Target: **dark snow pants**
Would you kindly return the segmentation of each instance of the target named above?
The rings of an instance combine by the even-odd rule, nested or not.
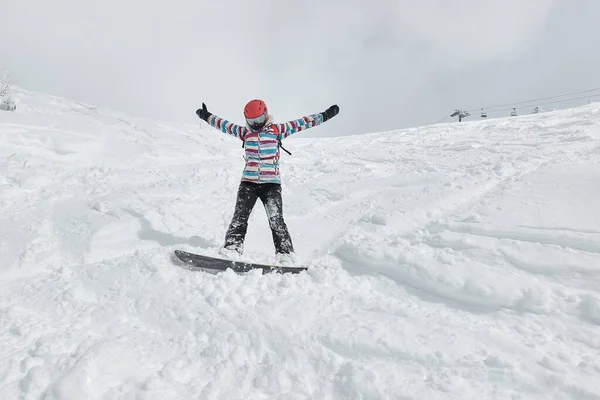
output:
[[[251,212],[259,197],[265,208],[271,230],[276,253],[293,253],[294,250],[291,238],[283,218],[283,207],[280,184],[270,183],[260,184],[248,182],[241,182],[239,186],[234,214],[226,235],[225,242],[225,247],[242,253],[244,240],[247,232],[248,222]]]

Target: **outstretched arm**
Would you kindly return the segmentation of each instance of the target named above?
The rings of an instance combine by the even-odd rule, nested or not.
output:
[[[247,132],[247,128],[236,124],[215,115],[209,112],[206,106],[203,102],[202,108],[197,110],[196,113],[199,117],[215,128],[240,139],[244,138]]]
[[[300,131],[308,129],[317,126],[333,117],[339,113],[339,108],[337,105],[333,105],[325,111],[320,113],[305,116],[301,118],[277,125],[282,138],[286,138],[291,135]]]

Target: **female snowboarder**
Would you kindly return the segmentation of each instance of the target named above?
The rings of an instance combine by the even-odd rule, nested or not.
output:
[[[294,133],[314,127],[330,119],[338,114],[339,106],[333,105],[323,112],[310,115],[284,123],[273,123],[272,118],[264,101],[255,99],[248,102],[243,110],[247,126],[237,125],[209,112],[205,103],[196,112],[197,116],[212,126],[243,141],[246,162],[237,194],[237,198],[233,217],[227,231],[221,253],[230,257],[233,250],[241,256],[248,225],[248,220],[256,201],[260,199],[265,208],[271,230],[276,253],[279,257],[279,262],[288,264],[294,262],[294,249],[291,238],[283,218],[283,209],[278,159],[279,160],[281,141]]]

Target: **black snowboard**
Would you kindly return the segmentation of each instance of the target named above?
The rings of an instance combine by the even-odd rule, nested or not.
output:
[[[205,270],[211,272],[219,272],[231,269],[237,273],[244,273],[256,269],[261,269],[263,274],[272,272],[281,273],[299,273],[308,269],[305,267],[291,267],[270,265],[251,263],[240,261],[235,261],[196,254],[180,250],[175,250],[174,253],[177,259],[185,264],[186,268],[193,270]]]

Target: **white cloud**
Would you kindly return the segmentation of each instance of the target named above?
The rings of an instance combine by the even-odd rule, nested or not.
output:
[[[460,0],[451,2],[442,0],[431,0],[423,2],[415,2],[408,13],[402,13],[402,5],[396,9],[398,20],[396,36],[410,35],[414,40],[430,46],[432,51],[444,54],[448,60],[457,62],[491,60],[515,55],[525,50],[539,39],[550,13],[556,5],[557,0],[505,0],[501,1],[489,0]],[[409,2],[401,2],[405,5]]]
[[[557,7],[577,7],[553,0],[380,0],[369,2],[362,0],[315,0],[293,1],[267,0],[172,1],[166,2],[105,0],[101,2],[82,2],[78,0],[59,0],[49,3],[38,0],[2,0],[3,22],[0,35],[17,39],[0,43],[2,61],[14,71],[22,85],[142,115],[193,120],[195,108],[205,101],[213,111],[233,119],[241,119],[241,109],[248,98],[259,97],[267,99],[276,118],[292,118],[305,113],[321,111],[336,101],[343,110],[335,125],[325,129],[332,133],[378,130],[425,122],[425,116],[432,113],[422,93],[435,93],[447,108],[453,107],[457,93],[449,74],[460,73],[491,62],[508,65],[519,59],[542,39],[548,22]],[[479,88],[461,87],[462,95]]]

